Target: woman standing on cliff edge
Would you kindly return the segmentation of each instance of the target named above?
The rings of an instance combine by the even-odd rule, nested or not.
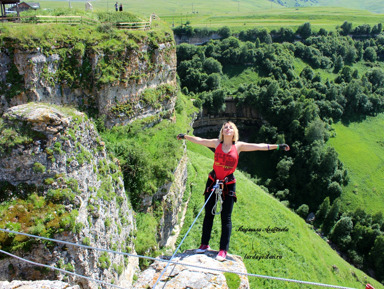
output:
[[[230,238],[232,227],[231,216],[234,204],[236,201],[236,180],[233,174],[237,166],[240,152],[258,151],[279,150],[289,151],[290,147],[286,144],[280,144],[248,143],[238,141],[239,135],[238,130],[235,124],[231,122],[225,122],[222,127],[218,139],[208,139],[182,134],[177,135],[177,139],[185,139],[194,143],[215,149],[213,169],[209,174],[205,191],[205,202],[209,196],[213,186],[217,180],[223,181],[224,186],[223,191],[223,199],[221,215],[222,231],[221,229],[220,250],[216,258],[218,261],[225,261],[229,247]],[[215,205],[215,197],[212,196],[209,200],[205,207],[205,215],[202,232],[201,245],[196,251],[196,253],[203,253],[210,249],[209,244],[214,217],[212,210]]]

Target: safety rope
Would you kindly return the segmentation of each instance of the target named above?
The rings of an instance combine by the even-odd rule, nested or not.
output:
[[[290,279],[265,275],[263,275],[225,270],[216,268],[212,268],[191,264],[158,258],[121,252],[105,249],[79,244],[69,242],[60,240],[37,236],[25,233],[18,232],[0,228],[0,231],[32,237],[45,240],[84,248],[89,249],[128,256],[133,257],[168,263],[189,267],[206,270],[216,271],[224,273],[233,273],[239,275],[244,275],[244,276],[283,281],[295,283],[326,287],[332,288],[343,289],[355,289],[357,288],[339,286],[300,280]],[[4,253],[16,258],[23,259],[9,253]],[[87,279],[92,280],[92,278],[83,276]],[[52,269],[59,270],[59,268],[52,267]],[[68,274],[73,274],[73,272],[68,272]],[[48,265],[40,265],[45,267]],[[2,254],[5,252],[1,250]]]
[[[188,235],[198,218],[208,202],[212,195],[214,191],[212,190],[211,194],[209,196],[201,209],[191,225],[179,245],[176,249],[169,261],[171,261],[174,257],[184,241]],[[158,283],[168,267],[170,263],[168,263],[164,269],[162,271],[160,275],[157,279],[152,289],[154,289]],[[173,269],[171,272],[172,273]]]
[[[217,180],[215,185],[213,186],[212,190],[215,191],[215,197],[216,195],[215,204],[213,207],[211,212],[212,214],[213,215],[219,215],[221,214],[223,201],[222,196],[222,187],[221,187],[223,183],[221,181]],[[218,206],[218,204],[220,204],[219,206],[220,208],[218,212],[216,210]]]
[[[60,272],[76,276],[82,278],[99,283],[105,285],[121,289],[127,289],[123,287],[122,287],[109,283],[99,280],[89,277],[72,272],[59,268],[52,266],[46,265],[32,261],[25,259],[0,249],[0,253],[1,253],[5,254],[9,256],[25,262],[33,265],[43,267],[48,268],[52,270],[60,271]]]

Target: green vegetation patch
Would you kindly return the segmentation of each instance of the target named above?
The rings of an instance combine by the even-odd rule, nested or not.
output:
[[[42,140],[46,140],[46,136],[42,133],[32,130],[30,125],[23,122],[14,120],[5,122],[3,118],[0,118],[0,157],[6,153],[10,153],[12,149],[19,145],[28,145],[32,143],[37,139]]]
[[[231,289],[235,289],[239,288],[241,281],[239,275],[232,273],[224,273],[225,279],[226,277],[226,282],[229,288]]]
[[[0,203],[0,227],[15,231],[52,238],[56,234],[65,231],[72,231],[76,229],[76,210],[69,212],[65,209],[65,205],[48,201],[46,198],[35,193],[28,192],[28,196],[23,199],[15,198],[11,200]],[[29,246],[35,242],[35,239],[20,235],[0,232],[0,246],[6,250],[13,251],[19,249],[23,249],[28,250]]]
[[[132,203],[135,210],[140,208],[143,195],[152,195],[163,185],[173,180],[173,172],[177,165],[177,161],[181,158],[183,152],[182,148],[176,138],[177,134],[181,131],[186,131],[189,122],[187,112],[191,113],[194,109],[189,107],[184,110],[182,105],[179,105],[179,114],[177,114],[177,122],[175,123],[165,119],[150,127],[145,127],[149,119],[139,120],[125,126],[113,127],[111,130],[102,132],[102,137],[106,144],[107,149],[111,152],[119,159],[123,174],[125,188],[130,197]],[[163,97],[171,91],[173,92],[174,88],[167,86],[163,86],[155,92],[160,94],[154,97]],[[184,98],[180,94],[178,98]],[[154,123],[150,118],[150,124]]]

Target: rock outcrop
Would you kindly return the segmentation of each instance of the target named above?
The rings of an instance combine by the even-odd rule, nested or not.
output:
[[[135,224],[133,212],[127,199],[118,162],[108,156],[103,143],[93,125],[84,114],[72,109],[41,103],[29,103],[8,109],[0,122],[0,138],[2,143],[0,150],[0,200],[6,208],[0,214],[0,225],[7,228],[89,246],[126,252],[134,252],[134,237]],[[113,254],[61,244],[37,241],[6,233],[0,233],[0,243],[2,248],[24,258],[35,262],[57,267],[106,282],[123,285],[130,285],[139,260]],[[84,288],[98,288],[98,284],[87,280],[47,270],[42,270],[34,266],[12,258],[0,259],[0,280],[64,280],[72,284],[77,284]]]
[[[260,126],[264,121],[260,113],[250,106],[244,105],[239,105],[238,99],[228,98],[225,101],[225,111],[219,112],[215,114],[209,114],[208,109],[203,109],[200,114],[196,115],[196,118],[193,124],[194,132],[197,135],[209,133],[217,133],[221,128],[224,122],[230,120],[237,124],[238,128],[245,131],[249,127]]]
[[[177,264],[170,264],[165,272],[157,284],[159,288],[172,288],[176,289],[191,288],[195,289],[216,288],[229,288],[224,273],[213,269],[243,273],[247,272],[244,264],[242,260],[239,256],[232,255],[228,255],[226,261],[222,262],[215,260],[218,251],[208,251],[204,254],[196,254],[191,250],[175,256],[171,261],[197,266],[201,268]],[[135,289],[152,287],[157,281],[163,270],[168,264],[161,261],[155,261],[151,266],[140,274],[138,280],[134,285]],[[244,289],[249,287],[248,278],[244,275],[235,275],[239,276],[238,281],[238,288]],[[161,257],[164,259],[169,259],[169,257]]]

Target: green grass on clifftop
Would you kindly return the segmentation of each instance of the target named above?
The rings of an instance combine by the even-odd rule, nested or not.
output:
[[[384,287],[370,278],[366,274],[350,265],[345,261],[299,217],[248,179],[238,170],[235,174],[237,179],[237,191],[238,201],[235,205],[232,217],[233,225],[232,236],[229,253],[242,256],[248,272],[256,274],[287,278],[357,288],[364,288],[366,283],[371,283],[376,289]],[[189,166],[188,188],[192,183],[192,192],[189,204],[185,223],[179,238],[179,243],[204,203],[202,194],[208,172],[212,169],[213,153],[205,148],[188,142]],[[310,288],[303,285],[293,283],[249,277],[250,288]],[[197,248],[200,244],[203,215],[201,215],[183,244],[180,251]],[[213,250],[219,250],[220,226],[220,217],[216,216],[210,244]],[[277,232],[273,233],[266,228],[276,228]],[[254,230],[260,232],[251,232],[246,229]]]

